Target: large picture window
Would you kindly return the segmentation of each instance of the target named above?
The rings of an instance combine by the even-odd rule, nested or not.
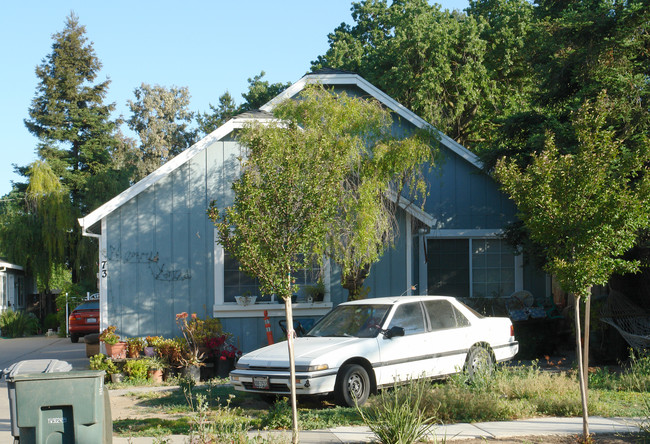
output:
[[[462,298],[496,298],[509,296],[515,291],[516,271],[515,256],[513,251],[503,240],[494,238],[471,239],[428,239],[426,245],[428,293],[432,294],[452,296]]]

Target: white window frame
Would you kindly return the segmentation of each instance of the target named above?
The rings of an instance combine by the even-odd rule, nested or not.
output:
[[[473,274],[472,251],[472,240],[493,239],[501,239],[503,234],[503,230],[495,230],[478,229],[474,230],[433,230],[428,234],[419,235],[420,263],[419,276],[420,280],[419,284],[421,288],[428,289],[428,281],[427,266],[424,255],[424,243],[431,239],[464,239],[468,240],[469,271],[469,299],[473,299]],[[514,292],[523,290],[523,258],[520,253],[519,255],[514,255],[514,271],[515,275]],[[509,297],[509,294],[502,297]]]
[[[274,302],[264,302],[243,306],[233,302],[225,302],[224,280],[224,248],[219,242],[217,229],[214,229],[214,248],[213,252],[214,262],[214,294],[213,317],[222,318],[257,317],[263,318],[265,310],[270,317],[277,316],[282,316],[286,313],[284,303]],[[326,289],[324,301],[320,302],[297,302],[292,304],[292,308],[294,317],[317,316],[323,316],[332,309],[332,303],[330,297],[330,268],[329,260],[325,259],[323,267],[323,278]]]

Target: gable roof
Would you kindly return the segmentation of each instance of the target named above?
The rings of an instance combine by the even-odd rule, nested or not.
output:
[[[373,97],[402,118],[418,128],[431,130],[440,136],[440,143],[447,148],[480,170],[484,166],[476,155],[460,144],[440,131],[363,78],[357,74],[345,71],[325,68],[304,76],[298,81],[264,105],[260,109],[269,112],[273,110],[277,104],[298,94],[306,85],[321,83],[327,85],[354,85]]]
[[[354,85],[376,99],[389,109],[418,128],[434,131],[440,136],[440,143],[477,168],[482,169],[482,164],[477,156],[451,138],[444,134],[357,74],[345,71],[326,68],[307,74],[284,91],[257,110],[244,113],[233,118],[138,182],[82,218],[77,219],[84,235],[97,235],[91,231],[95,225],[112,212],[171,173],[176,169],[207,148],[210,144],[223,138],[235,130],[241,128],[248,122],[271,120],[275,119],[271,112],[279,103],[296,95],[308,84],[345,85]],[[401,203],[403,209],[422,221],[430,225],[431,216],[421,210],[415,205]]]

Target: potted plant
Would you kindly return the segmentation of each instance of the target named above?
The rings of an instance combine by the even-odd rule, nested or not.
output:
[[[161,358],[157,357],[146,357],[145,360],[147,364],[148,368],[148,377],[155,383],[163,383],[163,373],[166,367],[165,362]]]
[[[320,280],[314,285],[309,285],[305,286],[305,292],[307,296],[308,301],[311,299],[312,302],[321,302],[324,300],[325,292],[325,286],[322,280]]]
[[[115,332],[117,326],[109,326],[101,333],[99,337],[100,341],[104,342],[106,348],[107,356],[116,359],[124,359],[126,356],[126,342],[119,341],[120,337]]]
[[[103,354],[99,353],[99,354],[94,355],[89,358],[89,368],[92,370],[103,370],[105,373],[105,383],[110,379],[112,374],[118,373],[118,370],[113,361],[107,357]]]
[[[194,312],[191,316],[184,312],[176,315],[176,321],[183,335],[183,344],[180,362],[181,362],[182,372],[183,376],[190,378],[196,381],[200,380],[200,368],[204,355],[199,349],[200,345],[197,339],[197,331],[201,321],[197,319],[197,316]]]
[[[159,336],[147,336],[145,339],[145,343],[144,352],[145,356],[150,357],[151,357],[155,356],[155,352],[156,346],[160,341],[162,338]]]
[[[126,340],[127,346],[127,353],[129,358],[139,358],[140,354],[144,348],[144,341],[140,338],[130,338]]]

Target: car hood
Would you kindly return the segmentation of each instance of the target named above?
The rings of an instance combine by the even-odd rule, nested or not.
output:
[[[315,362],[332,363],[332,356],[337,355],[341,357],[347,355],[345,349],[351,349],[356,348],[361,344],[369,341],[376,342],[376,338],[325,337],[299,337],[294,340],[294,350],[295,360],[297,365],[304,365]],[[238,362],[257,367],[275,367],[279,368],[288,367],[289,360],[287,342],[283,341],[278,343],[255,350],[242,356]]]

